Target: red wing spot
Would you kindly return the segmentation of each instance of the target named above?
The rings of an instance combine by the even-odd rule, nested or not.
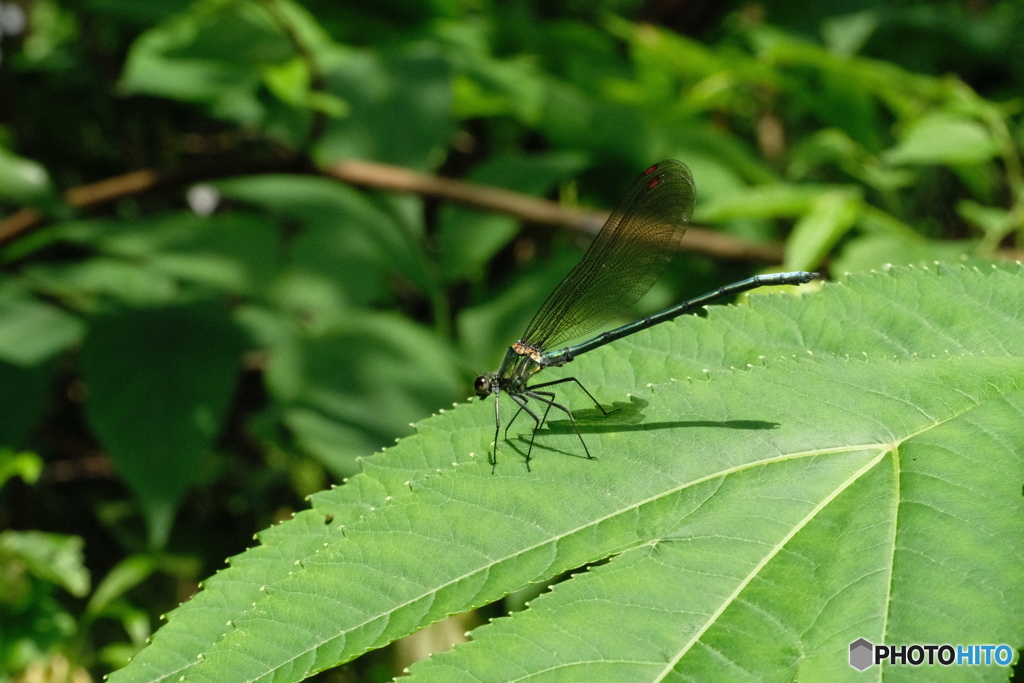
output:
[[[657,169],[658,165],[659,164],[655,164],[646,169],[643,173],[643,175],[648,175],[655,171]]]
[[[648,190],[652,190],[656,187],[661,183],[661,179],[659,178],[654,178],[649,182],[647,186]]]

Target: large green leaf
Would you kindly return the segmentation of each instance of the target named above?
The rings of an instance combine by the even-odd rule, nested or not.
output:
[[[650,329],[576,360],[571,369],[603,401],[622,410],[604,419],[591,407],[576,413],[594,461],[583,460],[579,441],[564,419],[553,419],[537,437],[532,473],[521,462],[530,424],[520,424],[500,446],[497,475],[485,463],[493,428],[492,405],[468,404],[419,424],[417,435],[364,462],[364,473],[313,499],[313,509],[259,535],[262,545],[234,558],[191,602],[176,610],[148,648],[111,680],[298,680],[455,613],[491,602],[519,588],[595,562],[610,561],[560,585],[522,613],[478,630],[472,643],[414,667],[413,674],[433,680],[582,680],[841,679],[858,675],[847,663],[849,643],[862,636],[876,643],[1024,643],[1024,610],[1014,597],[1024,589],[1024,499],[1020,494],[1024,442],[1024,267],[982,271],[941,267],[856,276],[808,297],[756,297],[749,307],[714,307],[707,319],[689,317]],[[976,678],[1006,678],[1006,668],[971,669]],[[581,408],[580,397],[566,392],[561,398]],[[929,673],[964,676],[963,668]]]

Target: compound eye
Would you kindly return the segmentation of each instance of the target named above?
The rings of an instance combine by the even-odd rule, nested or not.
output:
[[[491,383],[488,377],[483,375],[477,377],[474,383],[474,388],[478,396],[482,398],[485,397],[491,393]]]

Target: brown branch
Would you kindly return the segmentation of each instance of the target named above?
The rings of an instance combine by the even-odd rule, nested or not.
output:
[[[70,189],[64,193],[64,200],[67,205],[78,208],[84,208],[116,199],[146,192],[158,184],[161,178],[158,172],[149,169],[132,172],[94,183]],[[31,208],[23,208],[0,220],[0,247],[12,242],[22,235],[43,224],[46,217],[38,210]]]
[[[406,168],[365,161],[346,161],[333,164],[326,170],[330,175],[350,184],[444,198],[472,207],[512,215],[529,222],[564,227],[595,235],[608,217],[608,212],[590,211],[563,206],[555,202],[503,189],[416,172]],[[682,249],[722,259],[779,263],[783,260],[784,246],[777,244],[758,244],[700,227],[689,227]]]
[[[607,217],[607,213],[563,206],[555,202],[508,190],[413,171],[403,167],[364,161],[344,161],[330,165],[325,171],[327,175],[353,185],[442,198],[472,207],[512,215],[524,221],[567,228],[595,235]],[[241,171],[236,165],[228,169],[220,167],[201,173],[194,169],[186,173],[162,173],[148,168],[70,189],[63,196],[69,206],[84,209],[169,186],[229,175]],[[682,249],[720,259],[776,263],[783,261],[783,245],[755,243],[700,227],[689,227]],[[25,208],[0,220],[0,247],[12,242],[42,225],[48,218],[36,209]],[[257,169],[263,171],[294,169],[294,162],[285,162],[274,167]],[[258,170],[251,166],[247,170],[254,173]]]
[[[158,171],[154,169],[141,169],[96,182],[72,188],[64,192],[63,201],[67,206],[82,209],[89,209],[110,202],[144,194],[164,188],[188,184],[217,178],[250,173],[269,172],[284,172],[298,170],[295,159],[275,159],[267,161],[236,161],[202,164],[179,171]],[[0,220],[0,248],[20,238],[45,224],[51,218],[35,208],[22,208]],[[301,170],[308,171],[303,163]]]
[[[85,207],[121,198],[127,196],[144,193],[156,187],[165,177],[157,171],[150,169],[142,169],[94,183],[69,189],[65,194],[66,203],[74,207]]]
[[[43,222],[44,218],[43,214],[36,209],[28,208],[21,208],[0,221],[0,248],[14,241],[20,236],[29,232]]]

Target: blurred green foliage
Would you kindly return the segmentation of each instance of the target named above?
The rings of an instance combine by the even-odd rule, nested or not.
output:
[[[226,556],[246,548],[254,531],[304,505],[301,498],[358,470],[358,460],[409,432],[408,424],[467,396],[472,376],[492,366],[579,252],[574,237],[523,228],[517,220],[411,196],[356,190],[317,175],[315,169],[346,158],[373,160],[592,206],[608,207],[638,170],[662,158],[682,159],[693,169],[699,194],[696,220],[749,241],[786,241],[786,269],[859,270],[893,264],[985,258],[1019,247],[1024,231],[1021,94],[1024,90],[1024,6],[1017,2],[641,3],[633,1],[488,3],[294,0],[160,0],[140,4],[102,0],[2,0],[0,12],[0,466],[13,473],[0,492],[0,525],[5,531],[0,564],[24,569],[1,577],[0,611],[19,606],[1,664],[9,675],[58,654],[97,673],[118,665],[144,641],[158,614],[177,603]],[[652,296],[665,304],[768,264],[724,264],[688,255]],[[149,167],[181,179],[83,211],[60,191]],[[8,232],[30,210],[41,215],[35,230]],[[46,463],[41,479],[26,474],[26,458]],[[58,572],[35,571],[46,557],[61,558]],[[86,606],[90,576],[104,576]]]

